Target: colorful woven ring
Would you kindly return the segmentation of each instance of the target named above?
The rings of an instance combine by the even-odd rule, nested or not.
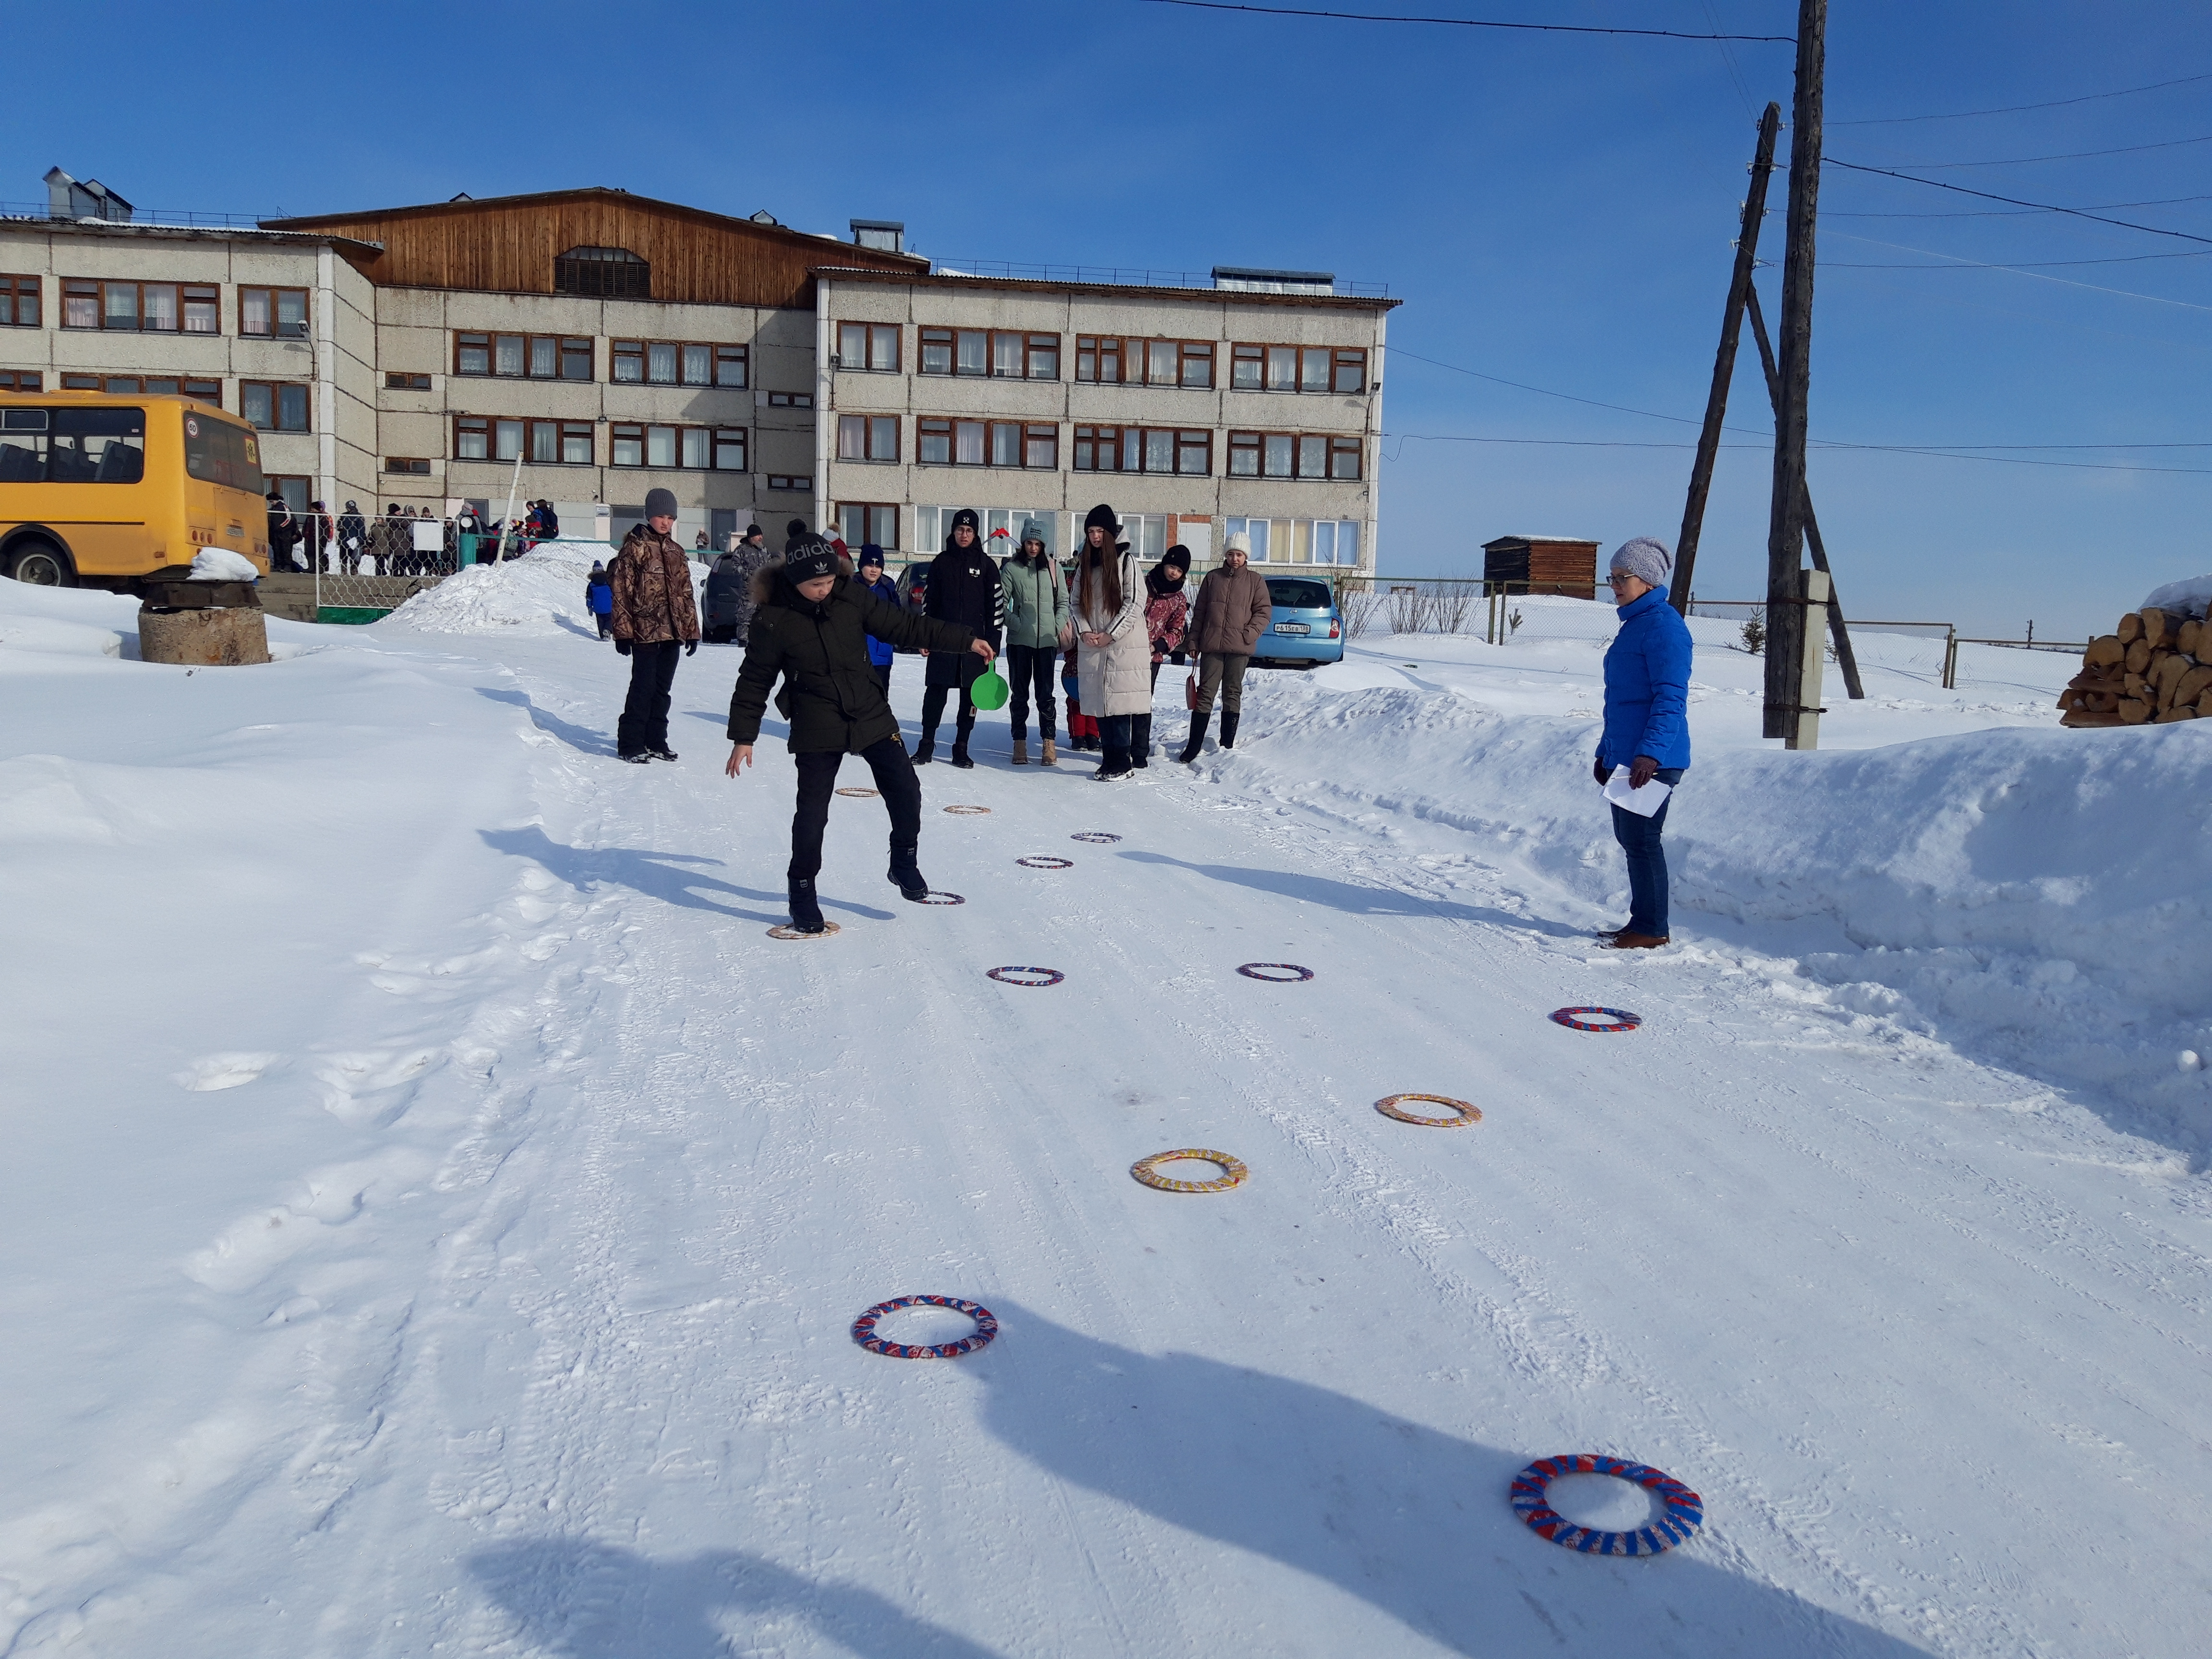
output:
[[[1480,1121],[1482,1115],[1480,1109],[1469,1103],[1431,1094],[1406,1093],[1389,1097],[1376,1102],[1376,1109],[1385,1115],[1404,1122],[1427,1127],[1465,1127]],[[1401,1102],[1419,1102],[1433,1103],[1449,1109],[1454,1115],[1449,1117],[1427,1116],[1399,1109]]]
[[[1237,970],[1242,975],[1269,983],[1289,983],[1310,981],[1315,977],[1314,970],[1297,964],[1284,963],[1254,963],[1240,965]],[[1281,970],[1280,974],[1269,970]]]
[[[823,939],[836,935],[841,930],[839,925],[828,921],[819,933],[803,933],[787,924],[772,927],[768,931],[768,937],[780,940],[802,940]]]
[[[1109,832],[1085,831],[1072,835],[1071,839],[1077,842],[1092,844],[1108,844],[1118,842],[1123,838],[1119,835]]]
[[[1026,856],[1017,859],[1018,865],[1026,868],[1046,870],[1060,870],[1073,867],[1073,860],[1049,856]]]
[[[1066,976],[1059,970],[1031,966],[1001,966],[987,970],[987,976],[1003,983],[1031,988],[1042,988],[1060,984]],[[1024,978],[1016,975],[1034,975],[1039,977]]]
[[[927,896],[917,902],[930,905],[946,906],[965,904],[964,896],[956,893],[930,890]]]
[[[1701,1528],[1704,1507],[1701,1497],[1681,1482],[1649,1466],[1599,1455],[1575,1454],[1537,1459],[1516,1475],[1510,1486],[1510,1503],[1516,1515],[1541,1536],[1571,1550],[1602,1555],[1652,1556],[1687,1541]],[[1547,1493],[1553,1480],[1578,1473],[1607,1475],[1633,1482],[1660,1498],[1663,1512],[1648,1526],[1626,1531],[1601,1531],[1571,1523],[1549,1506]]]
[[[975,1302],[936,1295],[921,1294],[897,1297],[871,1307],[855,1320],[850,1330],[854,1341],[874,1353],[904,1359],[951,1358],[972,1353],[989,1344],[998,1334],[998,1322],[989,1310]],[[897,1310],[920,1306],[944,1307],[963,1314],[974,1320],[977,1328],[973,1334],[958,1341],[939,1344],[902,1344],[875,1337],[875,1325],[883,1316]]]
[[[1588,1032],[1621,1032],[1635,1030],[1641,1024],[1641,1017],[1632,1012],[1599,1006],[1581,1006],[1559,1009],[1547,1016],[1551,1020],[1573,1030]],[[1586,1019],[1584,1016],[1600,1016],[1599,1020]]]
[[[1214,1193],[1226,1190],[1244,1182],[1249,1172],[1243,1162],[1223,1152],[1205,1149],[1182,1149],[1159,1152],[1140,1159],[1131,1166],[1131,1175],[1141,1183],[1164,1191],[1182,1193]],[[1190,1182],[1158,1174],[1158,1166],[1164,1162],[1189,1158],[1213,1164],[1224,1170],[1223,1176],[1209,1181]]]
[[[877,797],[879,792],[872,788],[853,787],[840,787],[836,790],[836,793],[840,796],[852,798],[871,798]]]
[[[941,810],[945,812],[957,815],[982,815],[989,813],[993,809],[979,805],[948,805]]]

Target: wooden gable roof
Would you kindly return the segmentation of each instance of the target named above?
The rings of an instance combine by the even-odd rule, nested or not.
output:
[[[553,294],[554,260],[574,246],[628,248],[651,266],[650,298],[659,301],[811,308],[815,301],[810,267],[828,262],[914,274],[928,270],[926,258],[868,249],[775,225],[731,217],[603,187],[266,221],[264,229],[320,233],[381,245],[381,252],[348,251],[348,258],[379,285],[514,293]]]

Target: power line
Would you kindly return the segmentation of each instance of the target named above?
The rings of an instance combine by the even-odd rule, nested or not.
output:
[[[2012,271],[2034,279],[2092,291],[2199,311],[2212,311],[2212,306],[2124,290],[2051,276],[2025,264],[1987,264],[1941,252],[1836,232],[1838,238],[1921,254],[1936,259],[1952,262],[1945,266],[1870,266],[1844,264],[1840,268],[1933,269],[1984,269]],[[2193,252],[2177,255],[2139,256],[2151,258],[2204,257]]]
[[[1954,262],[1938,265],[1891,264],[1875,264],[1821,260],[1820,269],[1958,270],[1978,269],[2027,271],[2039,269],[2212,257],[2212,250],[2206,250],[2053,261],[2001,263],[1985,263],[1930,251],[1930,257]],[[1854,237],[1838,231],[1832,234],[1840,239],[1865,241],[1873,245],[1918,252],[1923,251],[1866,238]]]
[[[2212,468],[2140,466],[2122,464],[2056,461],[2005,455],[1962,453],[1958,449],[1898,445],[1870,445],[1811,440],[1813,448],[1912,455],[1938,459],[2059,468],[2065,470],[2097,470],[2212,477]],[[1694,443],[1504,437],[1475,434],[1384,433],[1378,435],[1401,441],[1433,441],[1521,447],[1603,447],[1680,451],[1696,449]],[[1721,448],[1741,451],[1763,451],[1770,446],[1759,444],[1723,444]],[[2091,448],[2128,447],[2083,446]],[[2172,446],[2199,448],[2206,446]]]
[[[1962,168],[2028,164],[2071,159],[2087,159],[2212,143],[2212,134],[2200,137],[2118,148],[2091,152],[2073,152],[2021,158],[1941,163],[1913,161],[1899,164],[1924,170],[1950,170]]]
[[[1822,157],[1823,166],[1893,178],[2016,206],[2082,218],[2107,224],[2212,246],[2212,237],[2112,219],[2087,210],[2039,204],[1917,177],[1888,169],[1845,162],[1831,156]]]
[[[1887,125],[1960,119],[2039,110],[2131,95],[2212,79],[2212,74],[2202,74],[2145,86],[2023,106],[1944,114],[1935,114],[1888,118],[1864,118],[1859,119],[1826,122],[1827,125]]]
[[[1374,22],[1452,26],[1501,30],[1744,42],[1795,44],[1795,37],[1693,33],[1659,29],[1579,26],[1416,15],[1392,15],[1342,12],[1301,8],[1232,3],[1228,0],[1143,0],[1146,3],[1216,10]]]
[[[2055,210],[2039,208],[2014,212],[1989,210],[1976,210],[1923,213],[1889,211],[1850,211],[1823,208],[1822,218],[1857,217],[1936,219],[2002,216],[2027,216]],[[2212,200],[2212,194],[2094,205],[2093,210],[2106,210],[2147,206],[2185,204]]]

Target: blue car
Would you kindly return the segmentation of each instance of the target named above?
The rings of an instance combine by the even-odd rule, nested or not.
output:
[[[1328,583],[1311,578],[1270,575],[1265,577],[1273,606],[1268,631],[1255,649],[1254,659],[1308,666],[1341,661],[1344,654],[1344,628]]]

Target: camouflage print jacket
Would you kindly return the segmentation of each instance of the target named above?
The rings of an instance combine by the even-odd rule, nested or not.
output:
[[[617,639],[642,643],[698,640],[701,631],[692,586],[689,558],[679,544],[671,538],[658,535],[648,525],[638,525],[631,530],[606,571],[612,593],[611,630]]]

